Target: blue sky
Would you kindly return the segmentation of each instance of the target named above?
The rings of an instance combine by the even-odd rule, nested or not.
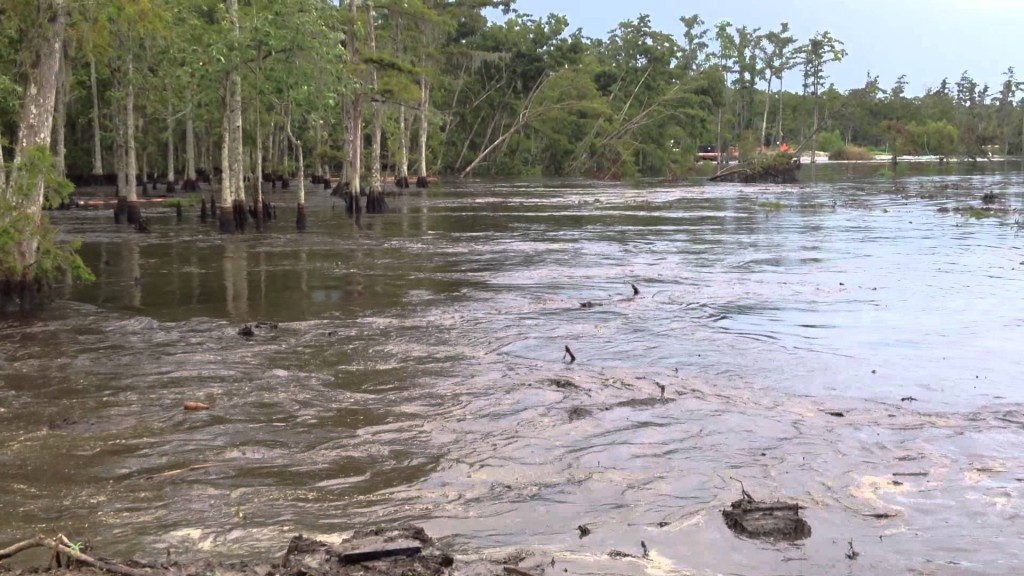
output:
[[[539,16],[554,13],[567,15],[573,29],[581,27],[586,35],[603,37],[622,20],[635,18],[642,13],[650,14],[655,28],[679,35],[683,29],[677,18],[697,12],[710,25],[722,20],[751,27],[776,28],[781,21],[789,22],[793,33],[802,40],[826,29],[843,42],[849,54],[846,60],[828,69],[831,80],[841,90],[862,86],[869,70],[878,76],[883,87],[888,89],[900,74],[907,74],[910,94],[919,94],[948,77],[952,83],[967,69],[979,83],[988,82],[995,91],[1002,82],[1002,73],[1010,66],[1017,67],[1019,77],[1024,80],[1024,0],[765,0],[712,0],[704,2],[653,0],[517,0],[516,7],[519,11]]]

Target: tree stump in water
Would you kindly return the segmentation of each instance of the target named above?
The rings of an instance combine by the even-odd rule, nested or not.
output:
[[[307,226],[307,217],[305,209],[305,205],[302,203],[298,203],[297,208],[296,229],[300,231],[306,230]]]
[[[126,211],[126,222],[131,225],[136,225],[141,217],[141,207],[137,201],[133,201],[131,202],[127,202]]]
[[[208,213],[206,201],[205,196],[201,200],[200,222],[206,223],[208,218]]]
[[[787,153],[778,153],[772,155],[755,157],[754,160],[730,167],[709,178],[712,182],[725,182],[749,184],[758,183],[789,184],[798,182],[797,174],[801,167],[799,158]]]
[[[128,210],[127,205],[127,198],[123,196],[118,196],[114,211],[114,216],[115,224],[121,224],[126,223]]]
[[[381,214],[386,212],[387,208],[387,203],[384,197],[383,191],[379,190],[370,191],[367,197],[366,208],[366,214]]]
[[[800,506],[795,503],[781,502],[761,502],[745,497],[732,503],[730,508],[722,511],[727,527],[736,534],[746,537],[757,539],[779,541],[797,541],[811,537],[811,527],[805,520],[799,517]]]
[[[218,218],[219,230],[221,233],[230,234],[236,232],[236,225],[237,221],[231,204],[216,207],[214,216]]]
[[[429,182],[427,176],[418,176],[416,182],[416,187],[419,188],[424,189],[429,187]]]

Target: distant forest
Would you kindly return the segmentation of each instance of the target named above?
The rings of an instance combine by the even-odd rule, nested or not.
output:
[[[824,31],[809,39],[796,38],[784,22],[772,31],[724,22],[708,24],[697,15],[680,17],[678,30],[655,30],[646,14],[621,23],[603,39],[575,33],[566,17],[517,14],[513,3],[479,0],[384,0],[334,3],[328,0],[101,0],[69,3],[54,115],[52,149],[61,172],[78,175],[128,173],[134,147],[134,171],[170,175],[174,181],[195,180],[197,171],[220,171],[225,127],[234,131],[240,151],[227,151],[241,173],[296,171],[297,143],[303,144],[306,175],[338,174],[355,189],[378,189],[389,176],[438,174],[589,176],[598,177],[662,176],[686,172],[700,144],[735,146],[747,154],[761,143],[799,145],[819,126],[818,150],[840,155],[849,145],[897,153],[978,157],[989,151],[1020,153],[1024,120],[1014,68],[1008,68],[1002,86],[979,85],[966,71],[918,97],[907,97],[905,76],[888,88],[869,75],[863,87],[841,93],[829,83],[829,71],[846,56],[841,40]],[[0,9],[0,135],[5,136],[4,158],[12,158],[25,84],[36,2],[5,2]],[[487,8],[506,10],[507,21],[488,21]],[[782,85],[794,70],[803,81],[797,86]]]

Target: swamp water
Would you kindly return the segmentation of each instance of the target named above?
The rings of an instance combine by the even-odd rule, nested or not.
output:
[[[0,322],[0,544],[55,527],[111,556],[215,555],[224,558],[276,555],[295,532],[325,538],[367,525],[416,521],[462,556],[500,555],[520,548],[573,574],[1004,574],[1023,570],[1024,392],[1020,354],[1024,324],[1024,236],[1012,208],[1024,205],[1024,176],[994,169],[884,178],[823,165],[818,183],[789,187],[649,183],[635,186],[560,181],[458,182],[391,199],[388,215],[364,217],[358,228],[327,193],[309,193],[310,229],[294,233],[294,195],[270,194],[281,216],[268,233],[224,237],[198,222],[196,207],[178,224],[171,209],[148,209],[152,234],[117,229],[108,210],[51,213],[69,236],[84,239],[83,256],[99,278],[41,314]],[[757,498],[799,501],[814,533],[800,542],[775,544],[738,538],[726,528],[720,511],[741,495],[736,478]],[[996,218],[972,218],[940,207],[977,206],[984,191],[996,191],[1012,210]],[[277,321],[247,340],[236,333],[244,322]],[[612,548],[639,555],[641,539],[651,550],[649,559],[611,559]],[[183,401],[207,402],[209,412],[184,412]],[[567,343],[579,360],[570,366],[561,360]],[[854,562],[845,557],[850,539],[861,554]]]

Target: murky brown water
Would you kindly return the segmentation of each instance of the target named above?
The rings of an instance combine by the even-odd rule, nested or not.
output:
[[[294,234],[291,197],[279,196],[281,221],[268,233],[222,238],[194,217],[176,225],[172,212],[151,212],[152,235],[115,230],[109,211],[56,213],[54,219],[85,242],[84,255],[100,279],[40,316],[0,323],[0,544],[55,527],[92,540],[104,554],[160,557],[168,546],[177,553],[276,554],[294,532],[325,536],[368,524],[412,520],[469,555],[525,548],[575,574],[1007,574],[1023,570],[1024,388],[1020,386],[1024,315],[1024,242],[1014,218],[977,220],[937,212],[995,188],[1016,207],[1024,203],[1024,179],[1015,173],[907,177],[898,181],[862,177],[837,167],[820,169],[829,182],[795,188],[677,185],[622,186],[564,182],[460,183],[392,200],[392,213],[364,219],[360,230],[320,193],[311,198],[310,231]],[[740,494],[734,476],[759,498],[791,498],[803,503],[814,535],[802,543],[778,545],[739,539],[726,530],[719,511]],[[249,341],[235,334],[244,321],[280,322]],[[607,559],[611,548],[639,554],[641,539],[653,550],[649,561]],[[182,412],[185,399],[212,404],[209,412]],[[560,361],[567,343],[580,360],[570,367]],[[844,557],[850,538],[862,555],[853,563]],[[594,532],[581,540],[574,527],[585,522]],[[589,409],[590,416],[570,421],[573,407]],[[659,384],[667,385],[667,402],[657,401]],[[585,299],[604,305],[580,310]]]

